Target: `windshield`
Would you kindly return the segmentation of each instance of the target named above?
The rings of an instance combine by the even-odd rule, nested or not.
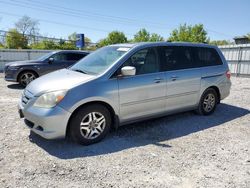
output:
[[[90,54],[81,60],[71,67],[69,69],[88,74],[100,74],[104,72],[116,61],[130,49],[130,48],[125,47],[111,46],[107,46],[109,47],[104,47]]]
[[[48,53],[38,58],[37,60],[42,61],[46,60],[48,58],[56,52],[51,52],[49,53]]]

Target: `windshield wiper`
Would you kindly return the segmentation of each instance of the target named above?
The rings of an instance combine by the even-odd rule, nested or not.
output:
[[[87,73],[79,69],[71,69],[71,70],[85,74],[87,74]]]

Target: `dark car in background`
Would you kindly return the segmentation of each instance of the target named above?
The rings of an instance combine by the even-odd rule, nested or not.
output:
[[[55,51],[47,54],[41,57],[36,60],[33,60],[19,61],[7,63],[4,68],[5,77],[5,81],[18,82],[24,87],[30,83],[32,81],[38,77],[53,71],[71,66],[79,60],[83,58],[87,55],[89,54],[89,52],[83,51],[74,51],[65,50],[61,51]]]

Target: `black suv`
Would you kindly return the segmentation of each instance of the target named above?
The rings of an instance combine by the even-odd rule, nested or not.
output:
[[[83,58],[87,55],[89,54],[89,52],[83,51],[71,51],[67,50],[67,51],[63,50],[65,51],[55,51],[47,54],[35,60],[20,61],[7,63],[4,68],[5,78],[6,81],[18,82],[24,87],[32,81],[38,77],[53,71],[71,66],[79,60]]]

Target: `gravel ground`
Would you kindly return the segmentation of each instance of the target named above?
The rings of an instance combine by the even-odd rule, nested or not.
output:
[[[109,134],[107,138],[101,142],[90,146],[80,146],[65,140],[48,141],[30,132],[18,116],[17,109],[17,104],[22,90],[15,84],[6,83],[3,79],[3,74],[0,74],[0,123],[1,127],[0,138],[0,187],[129,187],[218,187],[229,187],[250,188],[250,82],[250,78],[232,78],[233,85],[230,96],[221,103],[214,114],[206,117],[196,115],[192,112],[188,112],[153,120],[125,126]]]

